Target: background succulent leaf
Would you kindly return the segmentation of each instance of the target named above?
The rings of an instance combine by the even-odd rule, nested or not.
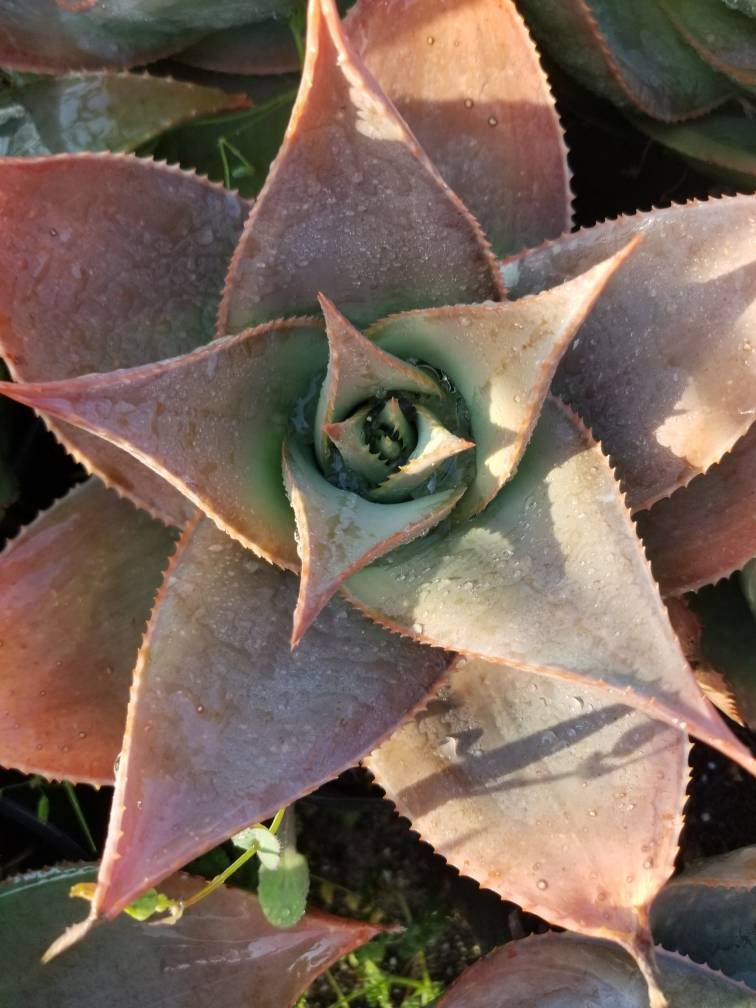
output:
[[[201,1008],[235,1008],[241,1002],[255,1003],[256,1008],[289,1008],[310,982],[336,959],[368,941],[378,931],[375,927],[316,913],[308,914],[294,928],[281,933],[266,921],[253,894],[225,887],[216,891],[170,928],[136,922],[124,916],[106,926],[93,929],[86,940],[45,966],[38,962],[46,944],[67,924],[80,916],[82,903],[67,896],[71,886],[92,879],[97,868],[90,865],[51,869],[15,878],[0,888],[0,936],[8,957],[0,981],[0,999],[10,1004],[17,996],[25,1005],[45,1004],[54,990],[55,1003],[62,1008],[82,1008],[104,998],[115,1008],[128,1008],[160,998],[169,1005],[189,1001]],[[201,887],[204,880],[178,874],[161,887],[173,898],[187,898]]]
[[[0,131],[0,156],[26,156],[85,151],[130,151],[180,122],[222,111],[247,106],[248,100],[242,95],[231,95],[219,89],[145,75],[103,72],[52,77],[37,77],[0,93],[0,116],[4,121]]]
[[[692,865],[671,881],[661,891],[653,904],[651,922],[655,939],[667,948],[678,951],[756,989],[756,947],[753,938],[756,927],[756,847],[746,847],[717,857],[709,858]]]
[[[683,734],[621,704],[601,690],[463,658],[431,705],[388,739],[365,762],[391,800],[423,838],[464,874],[555,924],[622,943],[645,962],[650,946],[647,919],[649,903],[673,871],[686,788],[688,743]]]
[[[57,72],[108,67],[123,68],[147,63],[172,53],[217,30],[290,13],[294,0],[222,0],[210,7],[202,0],[173,0],[169,5],[159,0],[63,0],[3,0],[0,4],[0,64],[18,69]]]
[[[182,62],[199,68],[228,74],[263,75],[295,72],[299,70],[300,63],[293,33],[287,19],[270,20],[232,27],[208,35],[175,57]]]
[[[756,196],[739,196],[616,218],[562,239],[503,264],[504,278],[511,295],[517,297],[553,286],[620,248],[632,234],[643,233],[643,243],[610,283],[559,366],[553,388],[573,406],[611,456],[633,509],[646,508],[719,460],[750,427],[756,387],[756,353],[752,334],[756,320],[756,259],[753,236],[756,219]]]
[[[635,126],[654,140],[677,153],[695,168],[726,183],[748,190],[756,189],[756,120],[747,115],[739,115],[727,110],[717,110],[701,118],[683,123],[663,124],[644,117],[632,116],[631,121]]]
[[[554,33],[551,18],[555,5],[549,5],[549,12],[537,11],[538,1],[526,0],[524,7],[527,16],[535,15],[539,27],[539,38],[556,59],[573,71],[577,68],[584,83],[593,89],[616,99],[615,88],[607,86],[607,71],[630,104],[645,114],[664,121],[674,121],[699,115],[727,99],[734,90],[730,81],[704,62],[682,37],[655,0],[640,0],[630,6],[622,0],[567,0],[562,6],[570,8],[565,16],[573,31],[564,36]],[[585,44],[593,50],[590,57],[575,52],[576,48]]]
[[[121,155],[99,154],[30,159],[8,159],[0,164],[0,182],[5,196],[0,213],[4,238],[0,250],[0,349],[15,380],[45,381],[140,364],[182,353],[212,338],[215,314],[225,271],[248,209],[247,203],[199,178],[168,167]],[[193,510],[184,497],[124,452],[95,437],[66,426],[52,424],[55,433],[79,460],[126,496],[176,525],[184,524]]]
[[[251,109],[212,117],[174,128],[161,135],[156,142],[142,147],[138,152],[191,169],[195,168],[202,173],[249,198],[257,195],[263,185],[270,165],[279,150],[290,116],[296,89],[288,76],[275,88],[274,93],[255,103]]]
[[[720,461],[669,497],[637,516],[639,532],[645,544],[655,576],[663,593],[678,595],[717,581],[742,567],[756,552],[756,423]]]
[[[281,449],[290,420],[326,363],[326,344],[320,321],[295,319],[268,325],[217,341],[180,357],[140,367],[56,382],[2,385],[4,393],[47,414],[106,439],[152,468],[236,539],[271,562],[293,569],[298,567],[293,521],[281,475]]]
[[[353,323],[360,325],[396,310],[461,300],[475,301],[497,296],[501,288],[493,266],[493,258],[478,226],[443,182],[394,109],[365,70],[345,38],[333,0],[319,0],[309,6],[307,55],[300,90],[286,137],[233,258],[219,318],[219,333],[237,332],[246,326],[285,314],[313,312],[318,292],[326,294]]]
[[[0,759],[2,765],[53,778],[100,784],[113,782],[114,762],[121,746],[131,674],[156,591],[174,544],[174,537],[164,526],[102,486],[96,479],[75,488],[23,531],[0,556],[0,591],[4,600],[0,615],[0,688],[4,697],[0,724]]]
[[[167,874],[251,822],[258,822],[353,764],[384,737],[426,697],[448,664],[445,654],[385,633],[340,601],[329,606],[294,653],[289,646],[291,615],[297,595],[297,579],[255,558],[205,519],[184,538],[156,604],[137,668],[127,723],[125,749],[119,764],[110,830],[100,877],[98,911],[112,915]]]
[[[498,255],[502,255],[556,236],[571,225],[571,196],[565,144],[551,93],[536,50],[514,5],[508,0],[476,0],[462,4],[439,5],[435,0],[360,0],[349,12],[345,26],[351,42],[388,97],[392,100],[444,178],[480,222]]]
[[[752,730],[756,729],[756,623],[751,614],[735,577],[715,585],[707,587],[689,597],[691,606],[702,623],[701,649],[704,656],[725,679],[732,692],[738,711],[745,722]]]
[[[460,517],[481,512],[516,470],[562,355],[609,280],[631,251],[630,245],[579,276],[532,297],[513,302],[450,307],[404,313],[375,324],[367,333],[379,346],[398,356],[420,358],[444,372],[455,385],[471,416],[472,437],[476,445],[476,473],[456,514]]]
[[[538,1003],[548,1004],[554,1008],[584,1008],[589,1004],[598,1008],[649,1008],[649,997],[643,977],[625,952],[606,943],[567,934],[543,934],[504,946],[466,971],[439,1002],[438,1008],[523,1008]],[[651,1005],[667,1004],[669,1008],[688,1008],[693,1004],[714,1008],[746,1008],[753,1003],[753,993],[743,985],[672,953],[659,950],[656,958],[666,1002],[652,1001]]]
[[[622,702],[682,727],[751,769],[754,762],[701,695],[674,634],[610,467],[597,444],[552,400],[548,399],[517,473],[484,512],[440,536],[428,536],[398,550],[349,579],[344,590],[361,610],[388,627],[429,643],[496,662],[607,689]]]
[[[696,50],[703,60],[727,75],[740,85],[756,87],[756,25],[740,12],[723,4],[708,3],[704,0],[656,0],[686,41]]]

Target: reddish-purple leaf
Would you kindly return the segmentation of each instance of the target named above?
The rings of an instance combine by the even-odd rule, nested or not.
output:
[[[665,594],[678,595],[716,581],[743,567],[756,553],[756,423],[720,461],[673,494],[637,516],[639,532],[645,544],[655,576]]]
[[[381,347],[398,356],[421,358],[449,376],[459,391],[471,416],[472,435],[476,445],[476,474],[456,515],[477,514],[491,501],[515,471],[525,449],[562,354],[616,270],[620,268],[636,244],[631,242],[611,257],[568,282],[516,302],[450,307],[404,313],[379,322],[367,332]]]
[[[451,188],[460,196],[480,222],[499,255],[533,245],[569,229],[571,222],[571,197],[565,144],[549,86],[529,34],[511,0],[471,0],[442,4],[435,0],[359,0],[346,19],[347,35],[389,98],[393,101]]]
[[[557,925],[595,936],[613,938],[638,957],[644,968],[651,969],[648,911],[652,899],[673,871],[686,788],[688,742],[683,734],[621,704],[604,691],[475,660],[461,659],[443,689],[427,708],[385,742],[365,761],[388,796],[417,832],[462,873]]]
[[[131,676],[152,603],[173,546],[173,535],[162,525],[93,480],[71,491],[20,534],[0,556],[0,691],[0,764],[28,773],[95,784],[112,783],[113,765],[121,746]]]
[[[354,763],[377,744],[423,701],[448,664],[445,654],[385,633],[340,601],[330,604],[294,653],[289,646],[292,613],[297,597],[297,579],[259,560],[205,520],[186,534],[156,605],[138,664],[127,723],[125,747],[119,764],[112,816],[97,900],[98,912],[113,916],[134,897],[179,866],[251,822],[264,818]]]
[[[499,663],[590,686],[598,685],[621,702],[687,730],[754,772],[756,763],[701,695],[671,627],[634,528],[606,459],[584,429],[552,400],[548,400],[516,476],[479,516],[405,546],[352,577],[344,587],[350,598],[374,619],[416,639]]]
[[[177,54],[175,58],[183,63],[206,70],[228,74],[261,75],[285,73],[299,71],[300,63],[293,32],[288,20],[271,20],[263,22],[226,29],[207,36],[190,48]]]
[[[661,991],[649,990],[643,976],[626,953],[604,942],[568,934],[548,933],[507,944],[466,970],[438,1004],[438,1008],[560,1008],[721,1008],[748,1008],[754,1004],[754,993],[744,985],[673,953],[658,949],[656,955]]]
[[[139,923],[126,916],[92,930],[83,941],[48,963],[40,964],[40,955],[67,924],[81,918],[83,902],[69,898],[70,886],[89,882],[95,874],[94,865],[54,868],[17,877],[0,886],[0,932],[5,965],[0,976],[0,1001],[30,1008],[52,1004],[59,1008],[88,1008],[106,1004],[111,1008],[191,1005],[195,1008],[290,1008],[307,987],[327,967],[376,935],[378,927],[316,912],[306,914],[294,927],[280,931],[267,921],[254,894],[223,886],[189,909],[172,927],[157,927],[151,922]],[[205,880],[182,874],[168,879],[160,889],[173,899],[187,899],[205,885]]]
[[[237,332],[251,324],[286,314],[306,314],[317,308],[317,292],[325,293],[354,324],[362,324],[397,310],[462,301],[477,301],[499,296],[501,288],[490,250],[478,226],[441,178],[345,39],[334,0],[311,0],[309,11],[306,57],[301,86],[284,143],[248,221],[233,260],[220,314],[219,333]]]
[[[43,412],[106,439],[156,472],[214,520],[219,527],[269,561],[293,569],[298,568],[293,519],[284,489],[281,468],[282,444],[291,418],[326,363],[326,343],[320,321],[300,319],[268,324],[232,337],[218,340],[178,358],[127,370],[56,382],[33,384],[0,384],[2,392]]]
[[[518,297],[555,285],[621,248],[633,234],[643,233],[643,243],[613,279],[560,364],[554,385],[593,430],[615,463],[633,509],[648,507],[712,465],[747,431],[753,419],[756,386],[756,196],[741,196],[622,217],[563,238],[503,265],[508,288]]]
[[[455,488],[397,503],[376,503],[348,490],[342,490],[327,480],[320,471],[311,450],[294,441],[286,446],[283,459],[283,476],[296,520],[298,548],[301,560],[300,585],[291,639],[292,647],[298,643],[312,622],[346,579],[378,558],[421,536],[447,517],[464,492],[464,488]]]
[[[33,159],[8,159],[0,163],[0,348],[15,380],[44,381],[138,365],[184,352],[212,338],[214,317],[228,260],[238,237],[249,206],[242,199],[196,176],[133,157],[99,154]],[[140,505],[176,524],[183,524],[192,510],[184,498],[117,448],[64,425],[52,425],[67,448],[91,470]]]

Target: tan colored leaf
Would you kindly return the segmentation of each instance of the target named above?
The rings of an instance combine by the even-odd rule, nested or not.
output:
[[[554,400],[548,400],[517,474],[482,513],[470,520],[401,548],[350,578],[344,588],[354,603],[384,625],[426,642],[506,665],[604,689],[619,701],[687,730],[754,772],[756,763],[701,695],[674,634],[609,465],[596,444]]]
[[[683,734],[621,704],[599,687],[590,688],[476,660],[461,659],[434,702],[384,743],[365,761],[387,794],[422,837],[455,866],[487,888],[558,925],[595,936],[613,938],[638,957],[644,969],[652,972],[647,909],[673,869],[686,789],[688,742]]]
[[[297,595],[297,579],[256,558],[204,519],[182,541],[155,608],[137,666],[97,899],[98,912],[113,916],[139,894],[194,857],[253,822],[263,819],[358,761],[423,701],[449,663],[446,654],[385,633],[338,600],[326,609],[294,653],[289,646],[292,613]]]
[[[232,263],[220,313],[219,333],[237,332],[246,326],[285,314],[308,313],[317,308],[316,293],[325,293],[354,324],[360,325],[399,309],[497,297],[502,289],[489,248],[477,224],[444,183],[403,122],[363,66],[343,34],[334,0],[312,0],[309,6],[306,58],[300,90],[284,143],[250,217]]]
[[[613,279],[560,364],[553,388],[567,399],[602,442],[617,468],[634,511],[651,505],[718,461],[751,426],[756,398],[756,208],[756,196],[738,196],[618,218],[566,237],[503,265],[504,280],[514,296],[532,293],[569,278],[623,246],[632,234],[643,233],[643,244]]]
[[[93,479],[70,492],[22,532],[0,556],[0,690],[0,764],[43,776],[98,785],[112,783],[116,756],[120,750],[131,677],[141,639],[174,539],[167,529]]]
[[[531,247],[570,228],[571,196],[565,146],[554,102],[536,50],[511,0],[470,0],[448,3],[426,0],[359,0],[346,18],[347,35],[377,81],[410,126],[448,184],[460,196],[480,222],[498,254]]]

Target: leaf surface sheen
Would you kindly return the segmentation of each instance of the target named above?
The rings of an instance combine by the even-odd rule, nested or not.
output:
[[[396,356],[420,358],[450,376],[471,414],[472,435],[476,445],[476,474],[456,514],[460,517],[480,513],[517,469],[563,353],[615,271],[619,269],[635,246],[631,242],[614,255],[571,280],[520,301],[449,307],[403,313],[379,322],[368,330],[368,337]]]
[[[232,95],[218,89],[144,74],[102,72],[37,78],[3,91],[0,115],[10,116],[0,130],[0,152],[4,156],[28,156],[89,151],[130,151],[173,126],[199,116],[247,106],[249,101],[242,95]]]
[[[296,417],[299,401],[318,389],[312,383],[326,366],[326,345],[321,321],[293,319],[259,327],[236,336],[219,339],[184,356],[138,368],[58,382],[0,385],[7,395],[106,439],[154,470],[235,538],[268,561],[292,569],[298,568],[293,522],[281,475],[281,447],[292,416]]]
[[[300,68],[299,58],[291,27],[287,20],[270,20],[221,30],[206,36],[193,46],[176,55],[176,59],[183,63],[203,69],[227,74],[262,75],[297,72]]]
[[[505,945],[467,969],[439,1002],[438,1008],[532,1008],[536,1005],[551,1008],[649,1008],[649,995],[642,975],[625,952],[604,942],[568,934],[546,933]],[[754,1003],[754,993],[742,985],[673,953],[658,949],[656,956],[663,991],[668,1001],[651,1003],[651,1008],[662,1003],[671,1008],[747,1008]]]
[[[192,1005],[201,1008],[236,1008],[243,1003],[257,1008],[288,1008],[322,970],[375,935],[378,928],[319,913],[310,913],[285,933],[266,922],[254,894],[223,886],[192,908],[171,928],[136,922],[125,916],[91,931],[83,941],[46,965],[38,962],[45,947],[65,925],[80,917],[82,902],[68,898],[70,886],[91,880],[97,868],[89,865],[50,869],[17,877],[0,887],[0,933],[7,958],[0,979],[0,999],[4,1004],[43,1005],[53,1003],[59,1008],[98,1008],[105,1003],[116,1008],[133,1008],[137,1005]],[[203,886],[205,880],[183,874],[174,876],[160,888],[173,899],[186,899]]]
[[[350,578],[343,588],[349,599],[379,623],[422,641],[505,665],[606,689],[621,702],[689,731],[754,772],[756,763],[701,695],[672,628],[609,465],[598,446],[553,399],[547,401],[517,474],[480,516],[401,548]]]
[[[114,762],[121,747],[131,675],[156,592],[175,541],[169,530],[93,479],[71,491],[23,531],[0,556],[0,642],[0,678],[3,700],[0,722],[0,764],[29,773],[97,785],[112,783]]]
[[[355,325],[366,324],[390,312],[419,306],[499,297],[503,291],[491,253],[480,228],[439,176],[391,104],[381,92],[347,42],[333,0],[312,0],[309,6],[307,46],[301,86],[284,142],[251,215],[231,265],[219,319],[219,335],[285,314],[309,313],[317,309],[316,294],[324,292]]]
[[[704,60],[741,85],[755,87],[756,83],[756,24],[741,13],[720,3],[708,3],[704,0],[658,0],[659,4],[686,41],[693,47]]]
[[[18,69],[52,73],[73,70],[98,70],[104,67],[125,68],[148,63],[171,54],[216,30],[291,12],[292,0],[226,0],[209,6],[205,0],[173,0],[168,4],[163,0],[0,0],[0,64]]]
[[[664,887],[655,900],[651,918],[655,939],[666,947],[676,950],[756,989],[756,947],[753,941],[753,931],[756,926],[756,847],[750,846],[694,863]]]
[[[621,217],[568,236],[503,264],[503,274],[511,296],[518,297],[551,287],[617,250],[633,234],[643,233],[643,243],[611,281],[559,366],[553,387],[581,416],[613,459],[634,511],[651,505],[718,461],[751,426],[756,395],[756,216],[756,196],[738,196]]]
[[[185,352],[211,339],[224,272],[248,210],[247,202],[195,176],[134,157],[102,153],[34,159],[8,159],[0,162],[0,224],[4,236],[0,248],[0,351],[17,381],[46,381],[134,366]],[[176,525],[183,525],[193,510],[184,497],[120,450],[64,424],[52,424],[53,431],[77,459],[139,505]]]
[[[140,893],[194,857],[253,822],[264,819],[358,761],[424,700],[448,665],[447,655],[385,633],[338,600],[327,607],[294,653],[289,648],[291,617],[297,595],[297,579],[259,560],[204,519],[185,535],[156,605],[137,667],[97,900],[97,911],[112,917]]]
[[[483,886],[558,925],[622,943],[646,964],[649,954],[648,907],[655,894],[672,873],[685,796],[689,744],[682,733],[621,704],[599,688],[555,680],[477,660],[460,659],[438,696],[364,761],[399,811],[436,851]]]
[[[717,581],[742,568],[756,553],[756,422],[750,429],[718,463],[667,498],[637,516],[639,532],[644,542],[654,573],[663,593],[679,595]]]
[[[469,0],[465,3],[430,0],[360,0],[350,11],[344,26],[352,44],[387,95],[391,99],[445,179],[480,222],[498,255],[533,246],[570,228],[571,198],[565,143],[550,90],[536,50],[514,5],[507,0]]]

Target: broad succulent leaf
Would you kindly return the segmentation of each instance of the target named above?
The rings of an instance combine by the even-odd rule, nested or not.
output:
[[[53,380],[137,365],[187,351],[210,339],[225,270],[248,209],[247,203],[195,176],[132,157],[100,154],[34,159],[7,159],[0,164],[2,244],[0,248],[0,350],[14,378],[21,381]],[[140,505],[180,526],[192,511],[183,496],[120,450],[67,426],[52,424],[52,429],[70,451],[92,471]]]
[[[719,580],[742,568],[756,552],[756,423],[720,461],[665,500],[659,501],[649,510],[638,515],[638,530],[646,546],[655,576],[664,594],[679,595]]]
[[[664,10],[687,43],[693,47],[706,62],[720,70],[739,84],[746,86],[756,86],[756,25],[736,10],[721,4],[713,4],[703,0],[658,0],[660,7]]]
[[[369,330],[369,335],[381,347],[398,356],[420,358],[450,377],[470,413],[472,434],[476,447],[476,473],[457,514],[458,518],[479,512],[492,500],[515,471],[529,439],[561,357],[608,282],[636,245],[632,243],[576,278],[536,295],[515,302],[449,307],[405,313],[381,321]]]
[[[706,588],[691,596],[691,605],[702,625],[701,650],[705,658],[718,673],[723,676],[731,692],[737,711],[741,718],[752,730],[756,730],[756,623],[735,581],[731,579]]]
[[[414,829],[455,867],[506,898],[560,926],[619,941],[652,973],[648,909],[654,895],[672,873],[686,790],[688,743],[683,734],[623,705],[597,687],[590,688],[476,660],[461,659],[433,702],[379,747],[365,762],[400,813],[409,819]]]
[[[572,405],[609,452],[634,510],[648,507],[718,461],[751,426],[756,388],[756,353],[753,332],[756,325],[756,196],[740,196],[652,211],[599,224],[505,263],[502,271],[511,296],[517,297],[550,287],[617,251],[634,234],[643,233],[643,244],[616,275],[561,362],[553,388]]]
[[[100,785],[112,782],[114,761],[121,747],[132,670],[154,598],[175,540],[164,526],[102,486],[97,480],[92,480],[74,489],[31,524],[0,554],[0,593],[4,601],[0,614],[0,687],[3,698],[0,726],[0,763],[24,772]]]
[[[756,946],[753,940],[753,933],[756,926],[756,847],[746,847],[720,856],[706,859],[691,866],[664,887],[654,902],[651,919],[655,939],[664,946],[682,953],[756,989]]]
[[[137,666],[96,905],[98,912],[113,916],[141,892],[195,856],[252,822],[261,820],[356,762],[426,698],[449,662],[443,652],[423,648],[382,631],[339,600],[327,608],[294,653],[289,648],[291,617],[297,594],[297,579],[261,561],[205,520],[185,535],[157,602]]]
[[[293,72],[299,70],[300,62],[292,30],[287,20],[279,19],[238,26],[218,31],[204,37],[194,45],[178,54],[176,58],[183,63],[203,69],[228,74],[251,75],[263,75]]]
[[[716,110],[701,118],[682,123],[668,124],[659,123],[646,117],[632,116],[631,121],[635,126],[654,140],[675,152],[700,171],[729,184],[749,190],[756,188],[756,123],[753,118],[728,111]]]
[[[755,763],[702,697],[672,629],[612,472],[598,445],[552,400],[548,400],[516,476],[481,515],[449,529],[444,536],[428,536],[398,550],[350,578],[344,589],[354,604],[384,625],[421,641],[502,664],[605,689],[622,702],[678,726],[714,746],[752,771]]]
[[[345,26],[351,42],[388,97],[392,100],[450,187],[458,194],[480,222],[498,255],[535,245],[568,229],[571,222],[571,197],[565,144],[553,100],[537,52],[511,0],[481,0],[443,5],[434,0],[361,0],[350,10]]]
[[[491,252],[477,224],[442,180],[401,119],[364,68],[345,37],[333,0],[318,0],[309,5],[307,46],[301,86],[284,142],[248,222],[232,262],[220,312],[219,333],[233,332],[284,314],[307,313],[317,309],[316,294],[325,293],[354,324],[361,325],[394,311],[461,300],[478,301],[499,295],[501,287]]]
[[[604,942],[570,935],[552,933],[530,937],[500,948],[468,969],[439,1002],[438,1008],[530,1008],[536,1004],[553,1008],[642,1008],[665,1005],[669,1008],[690,1008],[694,1005],[709,1008],[747,1008],[754,1003],[754,992],[743,985],[674,953],[658,950],[656,956],[661,988],[666,1000],[650,999],[643,977],[626,952]]]
[[[35,77],[0,93],[0,154],[4,156],[29,156],[86,151],[130,151],[179,123],[200,116],[249,105],[244,95],[230,95],[221,90],[148,75],[105,73],[69,74],[61,77]]]
[[[727,99],[733,91],[732,84],[704,61],[682,37],[655,0],[639,0],[632,4],[619,0],[525,0],[522,7],[549,51],[588,86],[617,100],[617,90],[622,96],[619,103],[628,104],[645,114],[664,121],[674,121],[702,114]]]
[[[1,0],[0,5],[0,64],[18,69],[51,72],[109,67],[122,68],[148,63],[177,51],[209,33],[224,28],[289,13],[293,5],[291,0],[222,0],[209,6],[204,0],[175,0],[168,4],[161,0]]]
[[[254,895],[237,889],[221,888],[202,901],[172,927],[158,927],[123,917],[107,927],[95,928],[84,942],[44,966],[38,961],[46,946],[66,924],[79,918],[82,902],[68,898],[70,887],[92,880],[96,869],[89,865],[50,869],[17,877],[0,886],[0,934],[6,959],[0,980],[0,1000],[7,1004],[42,1005],[53,1002],[61,1008],[91,1008],[105,1002],[115,1008],[132,1008],[136,1005],[190,1003],[201,1008],[237,1008],[241,1004],[254,1004],[256,1008],[289,1008],[318,974],[339,958],[373,938],[378,928],[319,913],[309,913],[289,931],[279,931],[267,922]],[[161,889],[174,899],[186,899],[204,885],[204,880],[181,874],[165,882]]]
[[[265,325],[207,345],[181,357],[126,370],[40,384],[0,384],[6,394],[68,424],[74,424],[125,449],[183,493],[233,537],[270,562],[295,570],[298,564],[294,540],[294,525],[284,490],[281,469],[282,444],[292,416],[326,362],[326,346],[321,324],[313,320],[293,320]]]

